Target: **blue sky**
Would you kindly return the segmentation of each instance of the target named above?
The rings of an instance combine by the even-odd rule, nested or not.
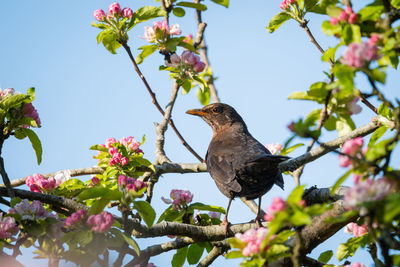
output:
[[[42,164],[38,167],[32,148],[27,140],[7,140],[3,150],[6,168],[11,179],[23,177],[33,173],[47,173],[61,170],[95,166],[94,153],[88,149],[93,144],[103,143],[107,137],[119,138],[131,135],[139,138],[146,134],[146,143],[142,146],[147,159],[154,161],[155,122],[159,122],[162,118],[152,103],[150,97],[132,67],[124,50],[119,49],[117,55],[110,54],[103,46],[96,43],[97,29],[90,26],[93,19],[93,11],[99,8],[106,9],[111,1],[51,1],[47,0],[33,1],[10,0],[0,2],[2,12],[0,33],[2,37],[0,53],[0,88],[12,87],[21,92],[32,86],[36,87],[36,99],[34,103],[41,117],[42,127],[36,131],[42,141],[44,151]],[[228,10],[209,1],[205,1],[209,8],[203,16],[207,23],[206,36],[212,68],[217,77],[216,86],[222,101],[235,107],[245,120],[251,133],[263,144],[284,142],[290,135],[286,125],[311,111],[317,105],[307,102],[288,100],[288,95],[293,91],[305,91],[312,83],[324,80],[323,71],[329,68],[328,64],[321,62],[319,52],[310,42],[306,33],[293,21],[289,21],[274,33],[270,35],[265,28],[270,18],[279,11],[279,1],[232,1]],[[189,175],[169,174],[162,177],[156,187],[153,203],[158,215],[167,207],[159,198],[168,195],[172,188],[188,189],[193,192],[195,201],[226,207],[228,200],[221,194],[208,174],[195,174]],[[211,129],[201,119],[184,114],[187,109],[201,107],[193,91],[186,95],[179,95],[173,113],[174,122],[187,141],[200,155],[204,156],[212,135]],[[306,166],[302,179],[303,183],[310,186],[329,187],[346,171],[338,166],[337,155],[331,154]],[[140,66],[162,106],[167,103],[172,85],[167,72],[158,72],[158,66],[163,64],[161,55],[153,54]],[[198,162],[182,145],[170,128],[166,135],[165,149],[171,160],[178,162]],[[308,14],[309,26],[323,48],[336,45],[336,40],[322,34],[320,28],[322,17]],[[255,217],[241,201],[237,200],[232,205],[230,219],[232,223],[248,222]],[[285,191],[275,187],[263,199],[263,208],[267,207],[274,196],[286,197],[295,186],[290,176],[285,176]],[[196,33],[193,10],[188,10],[184,19],[171,16],[171,23],[179,23],[184,34]],[[148,22],[137,26],[129,33],[130,39],[129,43],[136,56],[138,47],[147,43],[138,36],[143,36],[143,27],[152,24]],[[399,75],[390,69],[384,93],[389,96],[396,96],[394,84],[399,84]],[[345,235],[339,233],[336,238],[317,248],[314,255],[329,249],[335,250]],[[134,10],[144,5],[158,5],[155,1],[136,0],[132,1],[120,1],[122,7],[129,6]],[[358,126],[363,125],[371,120],[373,113],[364,108],[364,112],[354,117]],[[172,252],[151,260],[159,266],[167,266],[172,256]],[[356,84],[362,91],[371,92],[368,83],[361,77]],[[140,240],[141,248],[167,240],[163,239]],[[32,256],[29,252],[18,258],[22,263],[37,264],[31,261]],[[358,253],[355,258],[370,264],[369,255]],[[224,265],[224,260],[219,259],[214,266]],[[335,134],[328,134],[325,140],[334,139]],[[300,148],[293,156],[304,152]]]

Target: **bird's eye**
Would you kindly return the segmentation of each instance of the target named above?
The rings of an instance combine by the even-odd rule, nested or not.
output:
[[[220,107],[216,107],[212,109],[212,112],[215,113],[221,113],[222,112],[222,108]]]

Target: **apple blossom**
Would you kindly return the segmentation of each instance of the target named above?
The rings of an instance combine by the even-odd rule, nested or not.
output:
[[[132,18],[133,14],[133,12],[130,8],[126,7],[122,10],[123,17],[128,18],[128,19]]]
[[[87,213],[85,210],[81,209],[76,212],[72,213],[71,216],[67,217],[65,222],[65,226],[67,227],[71,227],[72,226],[81,223],[86,217],[87,219]]]
[[[267,213],[266,214],[263,218],[267,221],[269,221],[273,219],[275,214],[278,212],[285,210],[286,206],[286,204],[284,200],[280,197],[275,197],[273,199],[270,207],[266,208]]]
[[[20,215],[22,220],[30,220],[41,219],[45,219],[50,217],[54,218],[58,217],[50,212],[49,212],[43,207],[41,202],[36,200],[34,200],[30,205],[29,200],[25,199],[22,200],[22,201],[14,206],[14,208],[9,209],[8,213],[13,214],[18,214]]]
[[[374,44],[368,43],[363,43],[352,43],[348,46],[343,55],[340,61],[344,64],[354,68],[361,68],[369,64],[369,62],[370,62],[379,58],[378,52],[378,48]]]
[[[267,144],[266,147],[271,154],[274,155],[278,154],[280,150],[282,150],[283,147],[282,144],[276,143],[270,143],[272,144]]]
[[[163,197],[161,198],[165,204],[171,204],[172,202],[172,207],[173,209],[178,210],[181,208],[182,208],[192,201],[193,197],[193,195],[189,190],[185,190],[173,189],[170,194],[171,199],[167,199]]]
[[[96,215],[92,215],[88,218],[87,222],[87,226],[88,225],[91,227],[92,231],[100,233],[107,233],[110,229],[114,221],[114,219],[111,213],[104,211],[101,213]]]
[[[356,103],[359,101],[359,97],[355,97],[353,100],[348,103],[347,102],[347,106],[349,114],[350,115],[358,114],[362,111],[362,107]]]
[[[14,217],[4,216],[5,214],[1,212],[0,213],[0,240],[3,239],[7,239],[12,238],[12,236],[17,234],[19,230],[19,226],[16,223]]]
[[[349,234],[353,234],[356,238],[357,237],[361,236],[369,232],[366,225],[364,224],[360,226],[356,223],[352,222],[345,226],[344,232]]]
[[[235,238],[239,239],[240,240],[246,244],[242,251],[243,256],[247,257],[255,255],[260,253],[260,247],[268,234],[268,229],[264,228],[265,227],[261,227],[256,230],[257,229],[251,229],[247,230],[244,234],[239,233],[235,234]],[[264,249],[265,252],[268,248],[268,246],[267,245]]]
[[[116,3],[113,3],[109,6],[108,11],[110,15],[120,14],[119,13],[121,12],[121,8],[119,3],[115,2]]]
[[[104,20],[106,16],[105,12],[101,9],[96,10],[94,12],[94,16],[96,20],[100,21],[104,21]]]

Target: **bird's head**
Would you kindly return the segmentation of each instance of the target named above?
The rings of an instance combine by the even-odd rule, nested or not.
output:
[[[235,123],[246,128],[246,126],[243,120],[239,114],[238,114],[234,108],[226,104],[220,103],[215,103],[206,106],[201,109],[193,109],[186,111],[187,114],[199,116],[205,121],[213,128],[214,132],[216,132],[226,127],[229,127]]]

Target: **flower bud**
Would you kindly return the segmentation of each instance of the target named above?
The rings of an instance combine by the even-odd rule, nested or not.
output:
[[[101,9],[97,9],[99,10],[95,10],[94,13],[94,18],[99,21],[104,21],[104,20],[106,16],[105,12]]]

